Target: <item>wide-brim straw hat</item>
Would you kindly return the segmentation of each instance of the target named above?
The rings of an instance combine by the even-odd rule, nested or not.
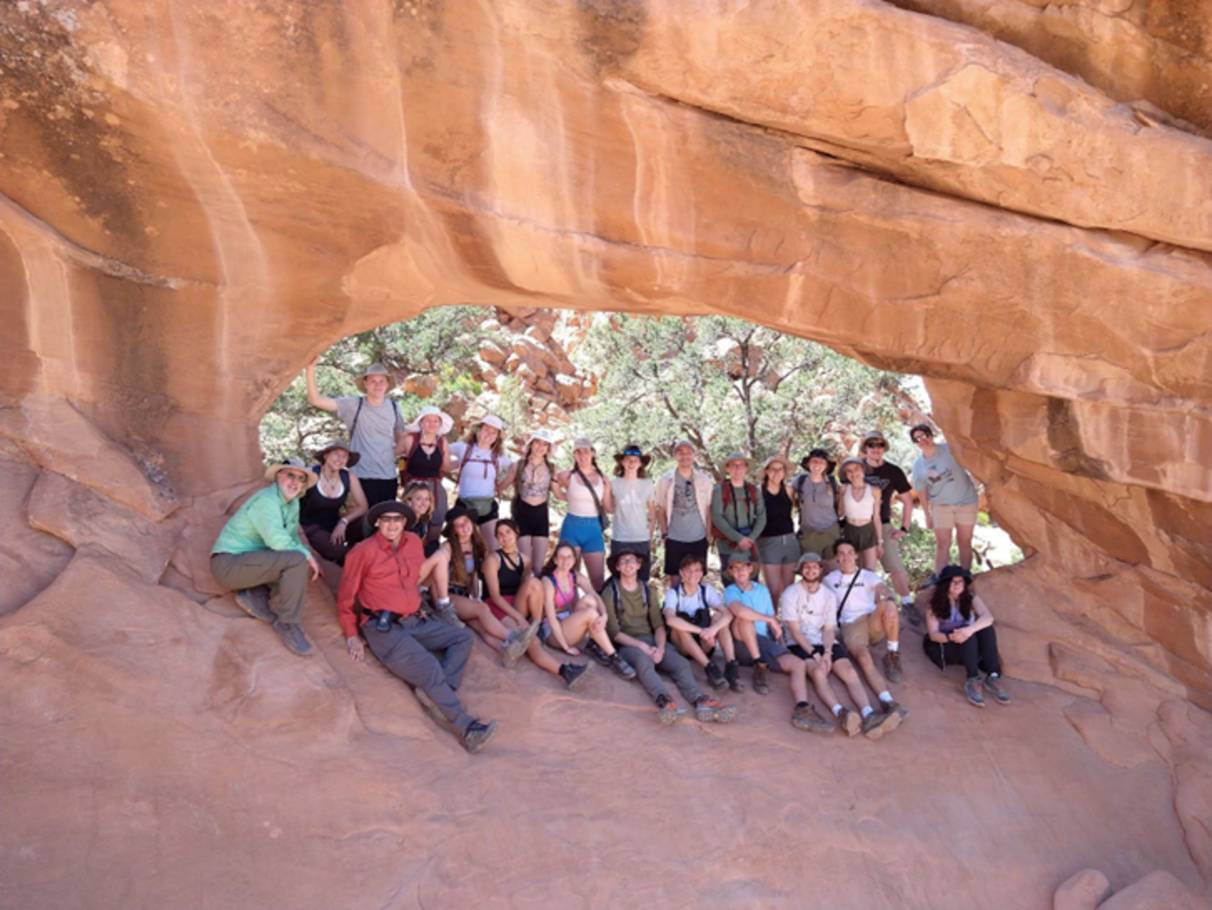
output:
[[[265,480],[272,483],[276,482],[277,474],[283,470],[292,469],[302,472],[307,478],[306,489],[310,490],[318,481],[318,475],[307,467],[300,458],[291,458],[282,462],[274,463],[267,467],[264,475]]]
[[[634,456],[639,458],[643,467],[647,467],[652,460],[652,456],[648,454],[644,454],[641,447],[633,444],[628,444],[622,451],[615,453],[613,457],[617,464],[621,464],[623,458],[630,456]]]
[[[394,381],[390,372],[386,367],[379,363],[373,363],[355,380],[356,387],[364,393],[366,392],[365,381],[369,376],[376,375],[381,375],[387,377],[389,390],[394,385]]]
[[[348,455],[347,467],[351,468],[357,464],[360,459],[360,453],[351,449],[350,445],[346,440],[340,439],[334,439],[325,443],[323,447],[315,452],[315,457],[318,463],[323,464],[328,453],[335,449],[340,449],[346,451]]]
[[[454,420],[449,414],[434,406],[430,405],[422,408],[412,422],[406,426],[406,431],[410,433],[419,433],[421,429],[420,424],[422,419],[428,416],[438,416],[441,422],[438,432],[438,436],[444,436],[450,432],[453,427]]]

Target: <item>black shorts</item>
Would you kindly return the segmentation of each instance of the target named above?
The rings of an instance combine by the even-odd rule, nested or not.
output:
[[[512,517],[518,525],[520,537],[534,537],[545,538],[549,536],[550,530],[549,510],[546,502],[540,505],[531,505],[519,499],[515,499],[512,504]]]
[[[824,653],[824,649],[823,645],[815,645],[810,653],[807,652],[797,644],[793,644],[788,647],[789,652],[796,656],[806,660]],[[844,659],[850,659],[850,656],[843,642],[839,639],[832,644],[831,657],[834,662]]]
[[[708,545],[707,538],[688,543],[669,539],[665,539],[665,572],[667,576],[677,577],[680,563],[683,558],[688,555],[693,555],[701,559],[704,570],[706,570]]]
[[[792,652],[794,648],[788,648],[781,642],[764,635],[758,635],[757,640],[760,660],[773,669],[779,669],[778,661],[781,656]],[[751,666],[755,661],[746,644],[738,639],[735,643],[737,659],[742,666]]]

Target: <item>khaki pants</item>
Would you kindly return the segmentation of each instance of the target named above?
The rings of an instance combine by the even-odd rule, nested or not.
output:
[[[282,623],[297,624],[301,621],[310,573],[307,557],[297,550],[280,551],[265,549],[242,554],[217,553],[211,556],[210,567],[215,580],[230,592],[264,585],[270,587],[269,608]]]

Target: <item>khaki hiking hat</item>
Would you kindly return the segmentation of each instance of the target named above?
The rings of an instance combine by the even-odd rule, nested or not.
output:
[[[810,563],[823,564],[822,557],[818,553],[809,551],[802,554],[798,560],[796,566],[797,570],[802,569],[805,564]]]
[[[675,453],[680,448],[684,446],[692,450],[692,452],[696,450],[696,448],[692,442],[684,438],[682,438],[675,441],[671,451]]]
[[[364,393],[366,392],[365,381],[368,377],[376,375],[381,375],[387,378],[389,390],[395,384],[390,371],[380,363],[373,363],[355,380],[356,387]]]
[[[266,468],[264,476],[267,482],[275,483],[277,476],[281,471],[293,469],[299,471],[307,476],[306,490],[310,490],[318,481],[318,475],[312,471],[298,458],[291,458],[282,462],[274,463]]]
[[[743,550],[739,550],[730,554],[728,559],[729,567],[742,564],[751,566],[756,565],[756,561],[748,551]]]
[[[573,443],[573,451],[581,449],[588,450],[592,452],[596,452],[596,449],[592,441],[587,437],[577,437]]]
[[[348,453],[348,458],[346,467],[351,468],[357,464],[360,459],[360,454],[350,448],[350,444],[345,440],[339,438],[335,438],[325,443],[323,447],[315,452],[315,457],[318,463],[322,465],[326,457],[329,452],[338,449],[343,450]]]
[[[842,479],[846,478],[846,471],[849,465],[854,464],[859,465],[866,472],[866,465],[862,460],[856,457],[848,457],[844,459],[839,467],[839,474]]]
[[[530,434],[527,440],[527,446],[534,441],[539,441],[547,443],[550,447],[556,445],[556,439],[554,435],[551,431],[545,428],[539,428]]]
[[[436,416],[440,418],[439,436],[444,436],[450,432],[453,427],[453,419],[449,414],[434,406],[428,405],[423,407],[411,424],[406,426],[406,431],[414,434],[420,432],[420,423],[423,418],[430,416]]]
[[[882,432],[878,430],[871,430],[863,436],[860,445],[860,450],[865,449],[871,441],[878,441],[884,443],[885,447],[888,445],[888,441]]]
[[[785,457],[776,454],[766,460],[762,468],[763,474],[768,470],[770,466],[777,463],[783,466],[785,474],[789,476],[791,472],[791,466],[789,462]]]
[[[503,432],[505,428],[505,425],[501,418],[493,414],[489,414],[477,422],[476,426],[486,425]]]
[[[742,462],[748,468],[750,461],[749,457],[740,451],[734,451],[728,455],[724,462],[724,468],[727,469],[733,462]]]

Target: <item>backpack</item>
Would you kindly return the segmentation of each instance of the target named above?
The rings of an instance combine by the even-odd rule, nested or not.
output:
[[[733,486],[729,480],[722,481],[721,499],[723,509],[727,509],[729,505],[733,505],[734,528],[739,526],[734,522],[739,522],[736,505],[732,496]],[[748,513],[752,517],[755,508],[758,494],[758,489],[756,485],[746,481],[743,486]],[[714,541],[727,539],[725,535],[716,528],[713,521],[710,528],[709,540]]]
[[[621,629],[621,592],[616,578],[612,575],[607,584],[611,589],[613,593],[616,613],[619,619]],[[645,615],[647,619],[650,607],[650,589],[648,584],[640,580],[640,586],[643,593],[643,599],[645,610]],[[654,635],[657,630],[652,627],[651,620],[649,619],[649,628]]]
[[[473,442],[464,442],[465,448],[460,460],[458,472],[455,478],[455,486],[457,491],[461,481],[462,474],[471,456],[472,451],[477,445]],[[486,466],[484,469],[485,477],[487,477],[487,464],[491,463],[498,478],[500,474],[499,457],[499,453],[493,453],[491,462],[483,461]]]

